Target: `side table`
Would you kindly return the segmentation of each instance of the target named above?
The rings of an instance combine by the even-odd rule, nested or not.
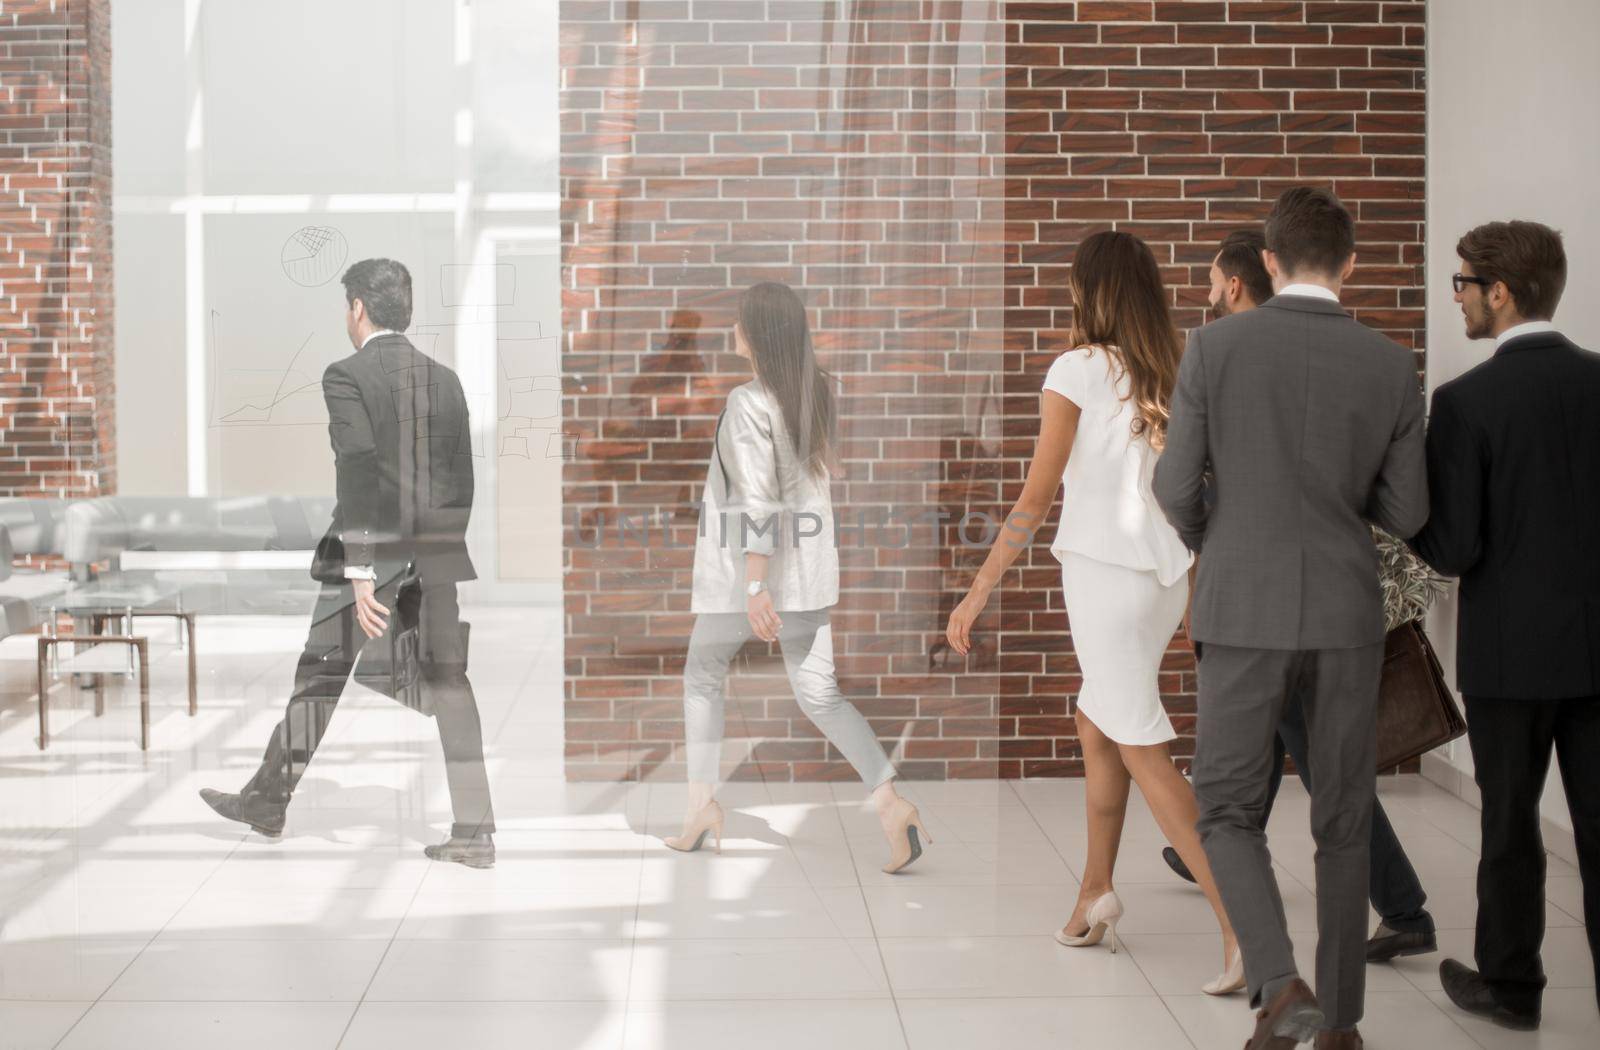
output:
[[[183,611],[176,588],[157,582],[117,582],[91,582],[79,585],[52,600],[44,635],[38,639],[37,679],[40,709],[40,750],[48,747],[48,685],[52,669],[60,666],[59,645],[72,642],[75,649],[103,644],[127,646],[129,661],[125,672],[100,669],[86,672],[93,675],[96,718],[104,714],[104,676],[108,673],[136,673],[140,692],[140,750],[148,750],[150,731],[149,698],[150,694],[148,638],[134,634],[135,618],[155,616],[174,618],[181,624],[180,645],[187,641],[188,714],[192,717],[197,713],[197,663],[194,613]],[[59,611],[71,616],[76,626],[87,619],[92,629],[85,634],[59,631]],[[107,633],[104,628],[109,620],[121,621],[122,633]]]
[[[37,675],[39,702],[39,749],[46,749],[49,741],[48,724],[48,698],[47,679],[52,647],[65,642],[98,644],[102,643],[125,644],[137,655],[140,696],[140,750],[148,750],[150,725],[150,698],[148,656],[148,642],[146,638],[124,635],[73,635],[39,636],[37,658]],[[96,680],[97,697],[96,714],[103,713],[103,695],[98,674]]]

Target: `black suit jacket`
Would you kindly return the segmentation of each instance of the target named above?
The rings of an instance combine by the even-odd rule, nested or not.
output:
[[[1600,549],[1595,540],[1600,518],[1600,356],[1577,347],[1556,333],[1526,335],[1506,342],[1490,359],[1435,391],[1427,440],[1432,517],[1411,544],[1438,572],[1461,578],[1457,662],[1458,687],[1464,695],[1488,698],[1557,699],[1600,695]]]
[[[373,565],[380,585],[397,577],[411,563],[424,585],[455,582],[477,577],[464,541],[475,491],[468,409],[459,379],[452,370],[415,349],[403,335],[393,334],[373,338],[360,351],[327,367],[322,383],[336,465],[336,505],[328,536],[343,542],[344,565]]]

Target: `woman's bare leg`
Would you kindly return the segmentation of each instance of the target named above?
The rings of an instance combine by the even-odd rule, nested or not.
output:
[[[1131,780],[1116,743],[1105,736],[1083,711],[1078,710],[1076,720],[1085,768],[1088,846],[1078,900],[1065,929],[1068,934],[1081,935],[1089,928],[1084,914],[1091,903],[1113,889],[1113,874],[1125,817]]]
[[[1138,785],[1163,833],[1195,878],[1213,909],[1223,935],[1225,968],[1236,949],[1235,935],[1223,905],[1197,831],[1198,810],[1192,787],[1172,761],[1169,746],[1164,743],[1156,745],[1123,745],[1120,749],[1123,762]]]

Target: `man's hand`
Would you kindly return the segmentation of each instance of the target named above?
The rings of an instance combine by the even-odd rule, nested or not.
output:
[[[355,598],[356,618],[364,633],[370,638],[376,638],[382,635],[388,626],[386,617],[390,610],[375,599],[375,581],[358,579],[352,581]]]

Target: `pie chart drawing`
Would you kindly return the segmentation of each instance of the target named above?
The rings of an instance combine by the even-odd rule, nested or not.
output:
[[[342,232],[332,226],[306,226],[294,232],[284,244],[280,256],[283,271],[290,280],[304,287],[316,287],[327,283],[341,271],[348,254],[348,245]]]

